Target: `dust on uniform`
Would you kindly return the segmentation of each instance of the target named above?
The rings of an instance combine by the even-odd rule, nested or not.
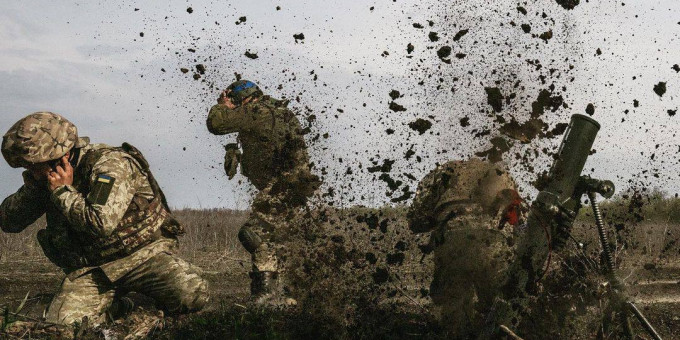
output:
[[[232,109],[222,104],[215,105],[210,109],[207,120],[207,125],[210,132],[217,135],[237,133],[242,154],[235,145],[228,145],[225,169],[231,179],[235,173],[236,167],[235,162],[240,162],[241,172],[259,191],[253,201],[251,215],[240,231],[239,240],[252,255],[251,292],[257,293],[269,285],[269,281],[276,281],[281,266],[277,254],[277,248],[286,235],[286,227],[292,216],[304,208],[308,199],[320,185],[320,179],[312,173],[303,130],[299,121],[288,107],[288,101],[275,99],[269,96],[260,96],[257,101],[249,102]],[[247,81],[239,81],[230,86],[238,88],[248,86],[256,88],[254,84]]]
[[[505,169],[488,162],[476,159],[463,161],[452,161],[439,166],[424,177],[419,186],[408,216],[411,229],[416,233],[431,232],[430,249],[434,251],[435,272],[430,289],[430,295],[434,303],[440,310],[442,324],[452,337],[459,338],[475,338],[487,328],[496,326],[488,323],[492,308],[500,306],[497,301],[501,287],[505,282],[509,266],[514,257],[514,247],[515,229],[524,223],[528,209],[516,191],[516,185]]]

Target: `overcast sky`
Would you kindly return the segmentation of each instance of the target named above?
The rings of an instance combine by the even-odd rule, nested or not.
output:
[[[395,161],[391,177],[404,183],[393,197],[408,185],[413,191],[418,180],[438,163],[466,157],[489,147],[489,138],[475,137],[475,129],[494,129],[484,87],[495,86],[518,95],[503,113],[525,121],[540,90],[553,84],[569,106],[545,115],[550,126],[567,121],[573,113],[583,113],[590,102],[596,107],[594,117],[603,125],[587,167],[595,176],[612,179],[623,189],[633,180],[674,193],[680,189],[678,117],[667,113],[679,107],[680,74],[671,68],[680,62],[680,2],[675,0],[635,1],[590,1],[568,11],[551,0],[542,0],[525,6],[526,15],[517,10],[517,1],[495,0],[474,5],[471,1],[364,1],[181,1],[136,1],[32,1],[0,2],[0,127],[4,132],[17,120],[34,111],[49,110],[66,116],[94,141],[115,145],[127,141],[144,151],[172,206],[247,208],[253,187],[240,175],[230,182],[222,170],[223,148],[234,136],[211,136],[205,128],[205,118],[219,91],[233,81],[235,72],[258,83],[275,97],[288,97],[302,120],[311,113],[317,116],[309,136],[311,157],[319,174],[325,174],[324,193],[333,188],[336,195],[327,199],[339,205],[363,204],[377,206],[390,202],[387,184],[365,169],[388,158]],[[524,186],[534,177],[525,173],[527,166],[513,156],[545,147],[553,150],[561,140],[557,138],[524,145],[517,143],[504,159]],[[21,186],[19,171],[0,164],[0,195],[5,196]],[[437,58],[436,51],[445,44],[466,55],[447,64]],[[421,136],[407,125],[419,117],[435,124]],[[393,88],[404,96],[396,101],[408,110],[394,113],[388,107]],[[548,156],[539,154],[530,161],[539,170],[548,168]],[[198,80],[192,79],[196,64],[204,64],[207,72]],[[666,81],[667,91],[661,98],[652,90],[657,83]],[[551,30],[554,36],[545,42],[536,36]],[[453,39],[462,28],[470,31],[463,38]],[[467,116],[472,126],[462,127],[459,120]],[[258,54],[258,60],[244,57],[246,51]],[[296,42],[292,35],[303,33],[306,39]],[[440,39],[432,42],[428,32],[436,32]],[[531,33],[524,33],[521,24],[531,25]],[[411,159],[403,157],[409,149],[416,153]],[[415,47],[410,56],[406,50],[409,42]],[[185,75],[179,68],[191,69]]]

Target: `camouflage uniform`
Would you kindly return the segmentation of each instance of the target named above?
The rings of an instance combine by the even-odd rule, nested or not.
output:
[[[277,259],[275,245],[285,234],[285,228],[281,228],[296,210],[304,206],[307,200],[319,186],[320,182],[317,176],[311,174],[309,159],[302,129],[297,118],[287,107],[288,101],[277,100],[268,96],[263,96],[257,101],[248,103],[233,109],[221,104],[212,107],[207,118],[207,125],[210,132],[218,135],[237,133],[243,152],[240,160],[242,174],[248,178],[259,191],[253,202],[251,216],[240,231],[239,238],[246,249],[252,254],[253,268],[251,276],[261,272],[276,272],[280,269]]]
[[[434,303],[441,308],[442,323],[454,338],[475,338],[485,326],[485,322],[505,280],[506,271],[514,256],[513,241],[514,227],[523,223],[527,209],[517,193],[515,183],[506,171],[488,162],[473,159],[466,161],[452,161],[438,167],[427,175],[420,183],[413,203],[408,213],[411,228],[415,233],[432,231],[430,247],[434,250],[435,271],[430,293]]]
[[[162,308],[173,313],[201,309],[207,301],[207,285],[198,268],[176,257],[177,235],[182,233],[181,227],[171,216],[163,195],[148,169],[148,164],[134,147],[115,148],[101,144],[89,144],[88,138],[78,138],[76,128],[63,123],[60,116],[49,113],[38,113],[29,116],[15,125],[5,136],[3,142],[3,155],[13,167],[39,162],[16,156],[28,155],[26,148],[21,150],[19,139],[37,133],[35,129],[42,129],[43,135],[65,145],[65,149],[54,153],[54,148],[34,151],[44,153],[39,160],[62,157],[69,150],[76,155],[72,162],[74,168],[73,185],[60,186],[50,193],[46,181],[40,184],[27,172],[23,173],[25,184],[14,194],[6,198],[0,206],[0,226],[4,232],[19,233],[45,213],[48,227],[38,232],[38,239],[46,256],[68,274],[48,309],[47,320],[56,323],[71,324],[87,316],[96,323],[104,321],[104,315],[114,299],[130,291],[142,293],[154,298]],[[47,145],[52,140],[42,140],[36,144]]]

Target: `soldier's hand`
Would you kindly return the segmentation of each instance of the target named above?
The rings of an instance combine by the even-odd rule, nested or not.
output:
[[[537,215],[540,221],[543,225],[549,226],[552,244],[553,249],[559,249],[565,246],[570,237],[571,230],[575,220],[577,213],[565,208],[559,203],[548,205],[536,204],[532,207],[537,210]]]
[[[571,236],[571,232],[577,213],[571,211],[561,206],[559,208],[560,212],[556,214],[553,229],[552,242],[553,240],[553,249],[560,249],[564,247]]]
[[[224,104],[227,97],[228,90],[225,90],[221,92],[217,100],[217,103],[222,105]]]
[[[242,153],[239,149],[237,143],[231,143],[225,146],[225,151],[226,149],[224,168],[229,180],[233,179],[237,172],[237,169],[240,163]]]
[[[59,187],[65,185],[73,185],[73,175],[74,171],[68,159],[68,155],[64,155],[61,160],[61,164],[57,166],[55,171],[50,172],[48,175],[48,184],[50,191],[53,191]]]
[[[217,100],[218,104],[226,105],[228,109],[233,109],[237,107],[231,100],[228,96],[228,94],[232,91],[230,90],[223,90]]]

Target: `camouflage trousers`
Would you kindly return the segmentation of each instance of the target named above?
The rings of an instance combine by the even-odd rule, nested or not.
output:
[[[243,245],[251,254],[252,266],[252,272],[270,271],[274,272],[279,271],[279,263],[277,253],[277,248],[280,247],[278,234],[283,232],[283,229],[287,223],[284,216],[270,214],[265,212],[253,211],[246,222],[241,229],[241,234],[246,232],[254,234],[257,242],[248,241],[241,237],[240,240]]]
[[[489,324],[489,316],[500,311],[492,311],[501,307],[495,302],[501,293],[501,287],[505,281],[509,265],[513,258],[513,249],[509,246],[507,235],[498,230],[488,229],[462,228],[460,229],[440,229],[433,234],[435,247],[434,252],[434,275],[429,294],[441,315],[441,322],[450,335],[456,338],[477,338],[482,333],[490,331],[487,327],[496,327],[493,323]]]
[[[97,268],[73,279],[65,278],[61,285],[60,291],[56,294],[47,311],[47,322],[69,325],[81,321],[83,317],[87,316],[92,324],[99,324],[106,321],[106,313],[115,299],[131,292],[135,292],[143,294],[154,299],[160,308],[170,313],[180,313],[194,311],[202,309],[208,301],[208,290],[207,283],[201,276],[201,269],[169,253],[161,252],[130,271],[122,277],[114,282],[110,281],[101,269]]]
[[[252,272],[271,271],[276,272],[281,270],[277,254],[280,250],[280,244],[287,234],[289,223],[300,211],[304,210],[306,198],[299,195],[293,195],[289,192],[273,190],[280,180],[276,180],[258,194],[253,201],[251,214],[239,233],[239,239],[245,248],[251,253],[252,261]],[[295,196],[294,200],[291,196]]]

